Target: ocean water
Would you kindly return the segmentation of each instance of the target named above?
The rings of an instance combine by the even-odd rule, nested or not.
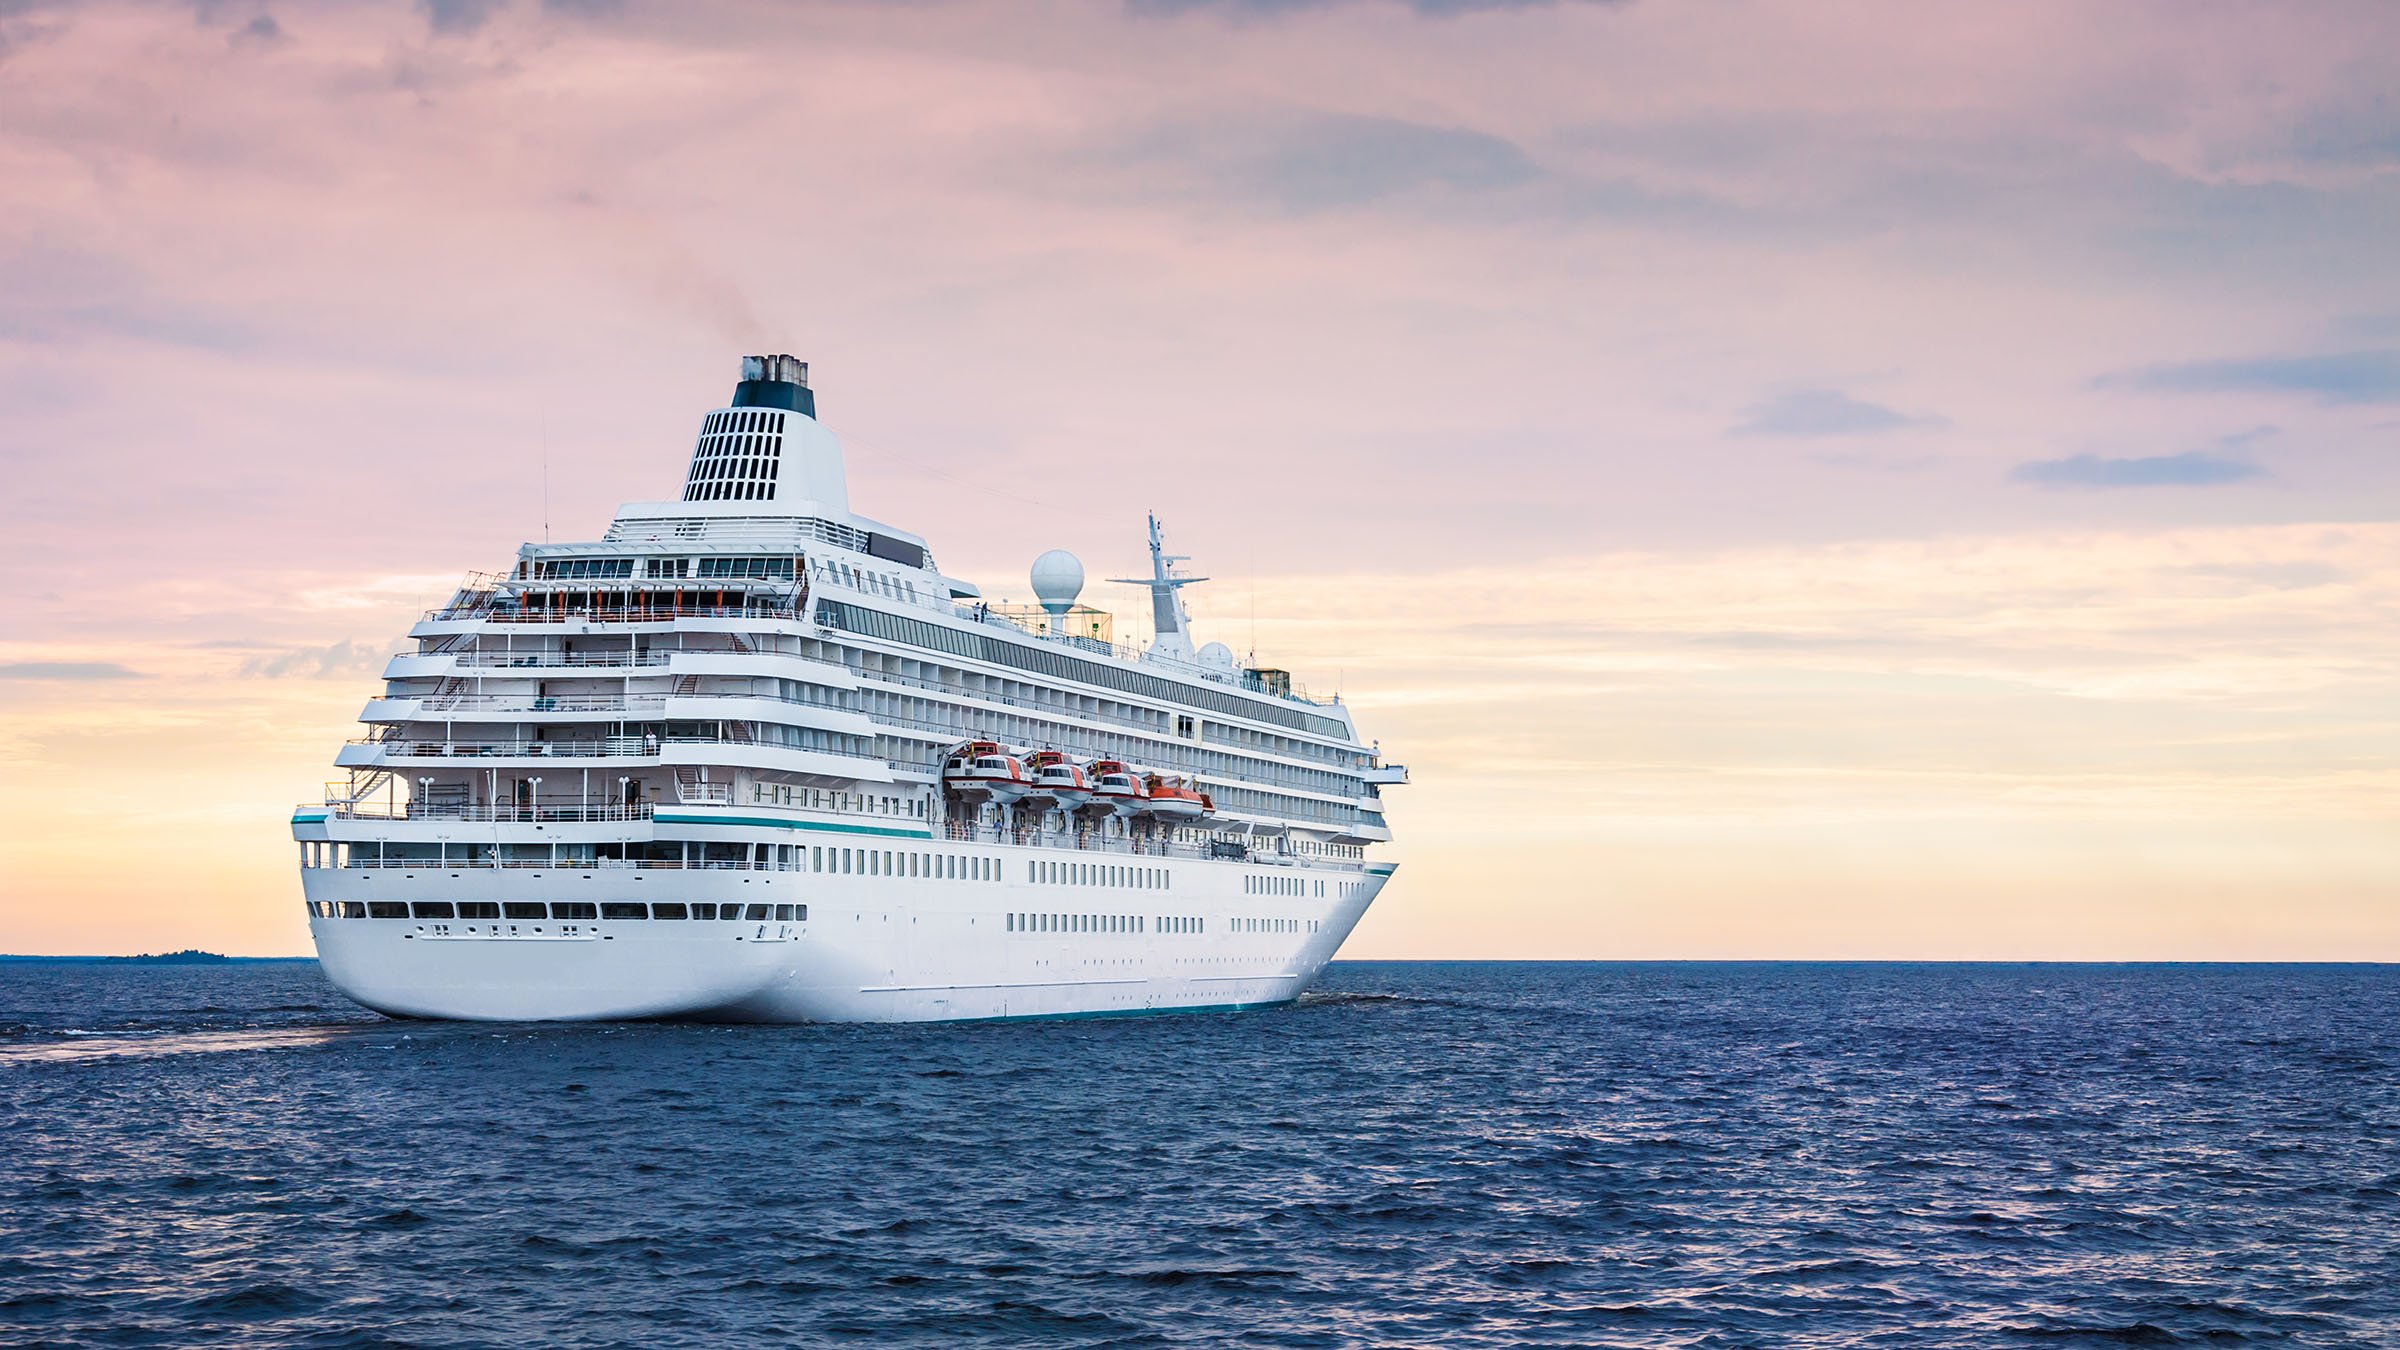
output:
[[[710,1346],[791,1344],[1121,1346],[2400,1346],[2400,968],[1342,963],[1299,1005],[1243,1014],[950,1027],[472,1026],[388,1023],[346,1005],[308,964],[220,968],[0,967],[0,1343],[75,1346]]]

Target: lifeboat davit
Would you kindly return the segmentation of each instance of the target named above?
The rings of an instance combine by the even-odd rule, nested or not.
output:
[[[1065,753],[1053,750],[1043,750],[1033,755],[1026,763],[1028,786],[1024,794],[1026,803],[1037,807],[1052,805],[1061,810],[1071,812],[1087,804],[1092,796],[1090,781],[1079,766]]]
[[[942,776],[945,787],[965,798],[1010,803],[1023,799],[1033,783],[1022,761],[995,742],[975,741],[959,746],[945,762]]]
[[[1104,759],[1095,762],[1090,766],[1091,790],[1091,806],[1094,811],[1128,818],[1140,814],[1147,808],[1149,797],[1142,778],[1122,762]]]
[[[1213,799],[1179,780],[1171,780],[1155,774],[1149,776],[1145,785],[1148,799],[1147,810],[1149,814],[1171,824],[1187,823],[1205,818],[1214,813]]]

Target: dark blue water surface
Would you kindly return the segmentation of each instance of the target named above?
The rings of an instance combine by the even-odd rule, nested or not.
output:
[[[1259,1013],[953,1027],[474,1026],[388,1023],[347,1006],[309,965],[187,969],[0,966],[0,1342],[100,1346],[706,1346],[763,1344],[1851,1346],[2400,1345],[2400,968],[2348,967],[1342,964],[1299,1006]]]

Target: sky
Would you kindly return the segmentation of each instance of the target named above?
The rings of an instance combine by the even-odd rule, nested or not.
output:
[[[1399,874],[1344,951],[1356,957],[2400,959],[2400,93],[2400,8],[2384,3],[1512,3],[1507,0],[1125,0],[818,4],[577,0],[0,2],[0,798],[0,951],[308,950],[288,809],[315,797],[414,613],[529,539],[597,537],[618,502],[675,495],[701,413],[726,399],[742,353],[785,350],[809,359],[824,421],[847,440],[854,507],[928,536],[945,570],[1019,596],[1036,553],[1070,547],[1097,578],[1139,569],[1145,509],[1196,562],[1195,629],[1341,697],[1414,782],[1389,794]],[[1139,593],[1094,585],[1134,629]]]

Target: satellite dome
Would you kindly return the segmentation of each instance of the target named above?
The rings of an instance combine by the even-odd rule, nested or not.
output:
[[[1233,667],[1234,659],[1230,648],[1225,643],[1212,641],[1204,645],[1198,653],[1198,659],[1201,664],[1212,668],[1229,670]]]
[[[1074,605],[1085,579],[1084,567],[1075,555],[1062,549],[1054,549],[1041,554],[1032,565],[1030,576],[1033,591],[1045,610],[1055,616],[1062,616]]]

